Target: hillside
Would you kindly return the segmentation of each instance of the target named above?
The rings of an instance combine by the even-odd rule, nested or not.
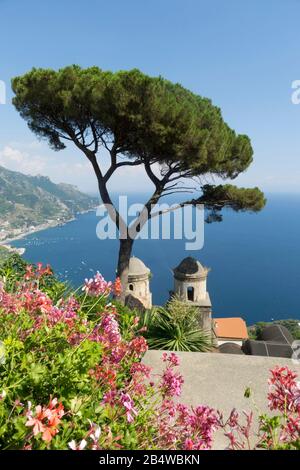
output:
[[[58,223],[62,223],[72,218],[76,213],[88,210],[96,206],[98,200],[82,193],[76,187],[66,184],[55,184],[48,177],[42,176],[29,176],[8,170],[0,166],[0,240],[17,236],[29,230],[45,224],[50,226]]]

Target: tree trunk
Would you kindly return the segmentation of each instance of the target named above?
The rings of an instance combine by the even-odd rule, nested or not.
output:
[[[129,261],[131,256],[133,244],[134,240],[129,238],[125,239],[121,239],[120,242],[119,255],[118,259],[117,274],[121,281],[122,287],[122,294],[120,298],[121,302],[125,302],[125,290],[127,286],[128,281],[128,277]]]

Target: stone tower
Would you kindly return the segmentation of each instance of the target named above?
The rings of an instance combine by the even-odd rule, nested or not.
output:
[[[131,257],[129,262],[128,281],[125,296],[131,295],[137,299],[143,304],[146,309],[150,309],[152,306],[152,295],[150,291],[149,285],[150,271],[140,259],[135,257]]]
[[[211,303],[206,284],[207,280],[208,268],[202,266],[199,261],[191,257],[187,257],[173,270],[174,276],[174,289],[173,293],[179,297],[182,301],[190,303],[199,309],[199,321],[200,325],[204,330],[211,331],[212,327],[211,312]]]

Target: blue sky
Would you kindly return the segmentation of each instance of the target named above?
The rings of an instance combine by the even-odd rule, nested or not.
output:
[[[32,66],[58,68],[74,63],[84,67],[93,65],[112,70],[138,68],[150,75],[162,75],[172,81],[179,82],[196,93],[211,98],[215,104],[221,107],[225,121],[238,132],[249,134],[254,148],[254,162],[247,172],[236,179],[236,184],[246,186],[259,186],[267,192],[300,192],[300,106],[291,103],[292,82],[300,78],[300,0],[152,0],[147,2],[139,0],[72,0],[0,0],[0,79],[7,84],[7,105],[0,105],[0,164],[27,173],[40,173],[49,175],[55,182],[64,181],[76,184],[84,190],[96,189],[95,178],[85,159],[72,147],[57,153],[50,150],[45,142],[39,143],[11,105],[10,78],[28,71]],[[136,169],[120,173],[114,178],[111,188],[120,190],[145,189],[147,182],[142,172],[135,173]]]

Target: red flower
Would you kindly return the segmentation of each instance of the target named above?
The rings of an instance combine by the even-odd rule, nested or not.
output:
[[[42,433],[42,438],[45,442],[49,443],[54,436],[59,432],[57,428],[61,421],[61,419],[64,415],[64,408],[62,403],[57,404],[58,402],[56,398],[50,400],[48,407],[43,406],[39,405],[35,407],[35,413],[32,413],[31,408],[31,402],[28,403],[28,407],[27,416],[28,420],[25,425],[29,427],[33,427],[33,431],[34,437]]]
[[[287,367],[277,367],[273,370],[271,370],[271,378],[269,381],[269,392],[268,396],[269,402],[269,406],[271,410],[278,410],[284,413],[295,412],[300,412],[300,388],[297,382],[296,383],[297,374],[292,371]]]
[[[113,290],[114,294],[118,297],[121,295],[122,291],[122,286],[121,281],[119,277],[117,277],[113,286]]]

